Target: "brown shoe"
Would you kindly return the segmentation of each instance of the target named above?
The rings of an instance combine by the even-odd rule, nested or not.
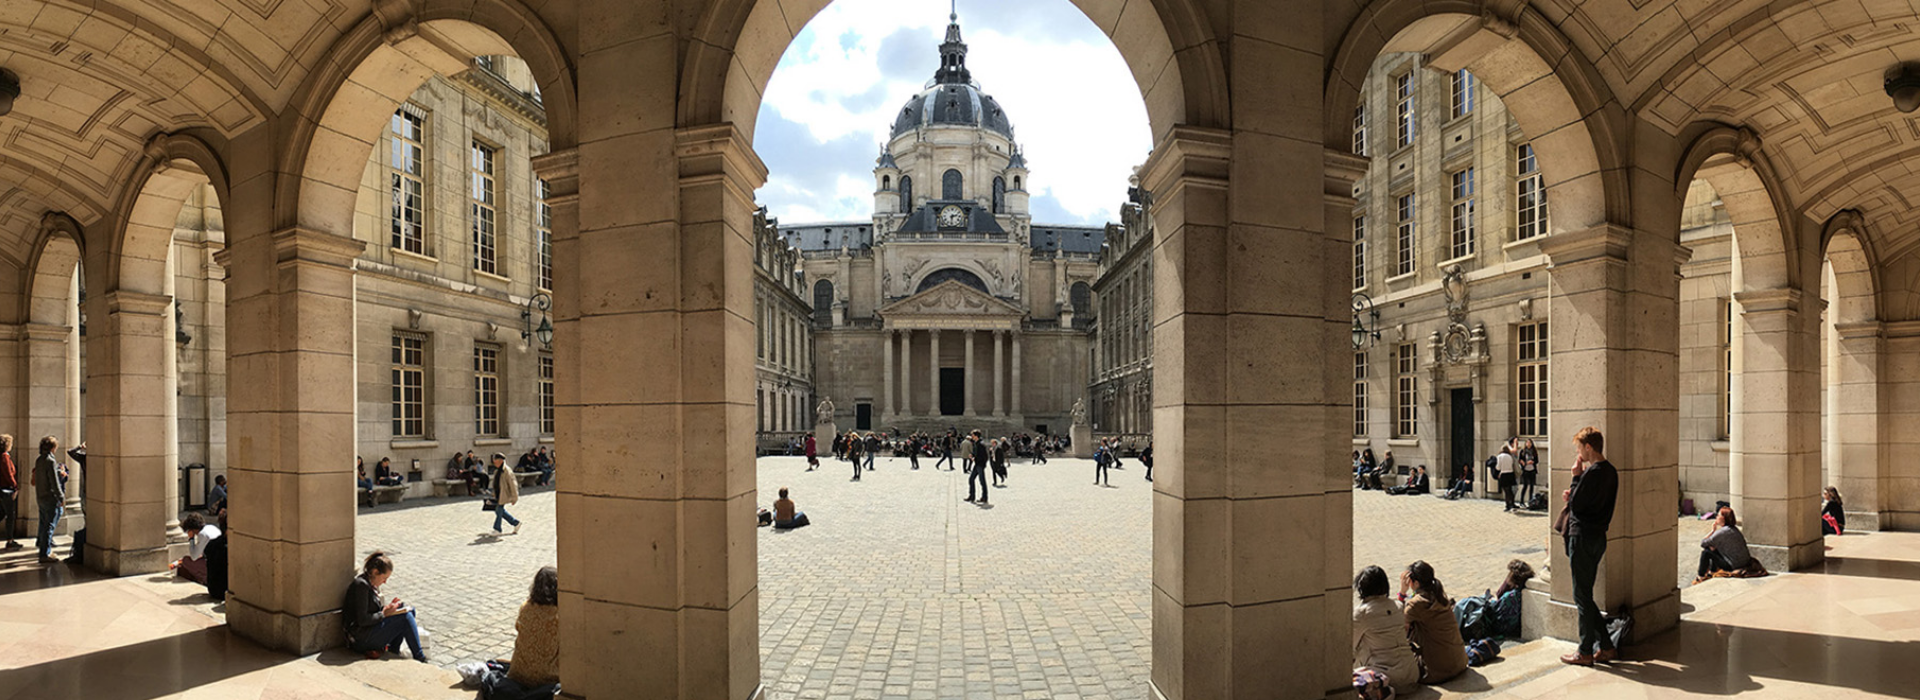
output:
[[[1592,660],[1597,663],[1611,663],[1617,659],[1618,655],[1617,649],[1604,649],[1596,652]]]
[[[1560,661],[1565,664],[1579,666],[1590,667],[1594,665],[1594,657],[1575,652],[1564,655],[1560,657]]]

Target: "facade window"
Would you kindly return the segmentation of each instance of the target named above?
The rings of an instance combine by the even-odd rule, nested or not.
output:
[[[1395,276],[1413,273],[1416,260],[1416,200],[1413,192],[1397,197],[1396,257]]]
[[[1517,329],[1516,415],[1518,419],[1516,435],[1544,438],[1548,434],[1549,394],[1548,364],[1549,360],[1548,323],[1544,321],[1520,325]]]
[[[900,186],[899,190],[900,196],[900,213],[908,213],[912,211],[913,203],[913,187],[911,177],[907,176],[903,176],[900,181]]]
[[[392,432],[394,438],[423,438],[427,437],[425,420],[427,336],[415,333],[397,333],[392,337],[391,352],[391,378]]]
[[[1476,81],[1473,75],[1464,68],[1453,73],[1451,77],[1451,109],[1453,117],[1460,117],[1471,113],[1474,107],[1474,98]]]
[[[469,177],[470,183],[471,225],[473,249],[473,268],[491,274],[497,274],[496,227],[496,205],[495,170],[497,150],[476,141],[471,144]]]
[[[962,198],[963,186],[963,175],[956,169],[949,169],[942,174],[942,200],[958,200]]]
[[[1397,345],[1395,356],[1395,407],[1396,411],[1395,438],[1409,438],[1417,436],[1418,421],[1417,386],[1417,346],[1411,343]]]
[[[544,436],[552,436],[555,432],[554,360],[552,355],[543,353],[539,358],[539,380],[540,416],[539,420],[540,434]]]
[[[1475,250],[1475,192],[1474,169],[1469,167],[1451,174],[1452,190],[1450,258],[1460,258],[1473,255]]]
[[[1356,352],[1354,358],[1353,405],[1354,418],[1353,429],[1353,437],[1363,437],[1367,435],[1367,387],[1366,383],[1367,373],[1367,354],[1363,352]]]
[[[1363,94],[1361,103],[1356,106],[1353,123],[1352,150],[1355,155],[1367,156],[1368,116]]]
[[[547,200],[550,196],[550,185],[545,179],[536,179],[535,225],[537,242],[536,261],[536,286],[550,291],[553,287],[552,248],[552,223],[551,208]]]
[[[500,416],[499,347],[490,345],[476,344],[473,357],[474,403],[476,436],[502,436]]]
[[[391,122],[392,139],[390,163],[390,210],[391,247],[422,255],[426,254],[424,230],[424,117],[415,109],[404,106],[394,113]]]
[[[1413,143],[1415,136],[1415,113],[1414,74],[1410,71],[1396,78],[1396,147],[1404,147]]]
[[[1516,240],[1527,240],[1543,234],[1547,231],[1546,195],[1534,150],[1530,144],[1521,144],[1516,150]]]
[[[1003,213],[1005,209],[1005,196],[1006,186],[1005,179],[1001,177],[995,177],[992,183],[992,211],[995,213]]]
[[[1353,221],[1353,289],[1358,290],[1366,287],[1366,218],[1363,214],[1355,217]]]

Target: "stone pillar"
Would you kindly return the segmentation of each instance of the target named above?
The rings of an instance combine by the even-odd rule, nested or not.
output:
[[[929,330],[930,344],[930,379],[929,384],[930,390],[929,417],[937,417],[941,415],[941,400],[942,392],[940,372],[940,338],[942,331],[936,328]]]
[[[913,416],[913,394],[911,388],[912,363],[911,359],[912,339],[912,330],[908,329],[899,330],[901,343],[899,379],[900,383],[899,402],[896,413],[901,416]]]
[[[880,401],[880,415],[884,418],[889,418],[895,415],[895,401],[893,388],[894,382],[894,367],[893,360],[896,335],[892,329],[883,329],[883,389]]]
[[[971,417],[975,416],[974,401],[974,332],[971,328],[963,332],[965,353],[963,363],[964,370],[963,393],[963,412],[965,416]]]
[[[575,455],[576,478],[562,480],[557,498],[558,564],[562,571],[560,674],[570,696],[606,700],[644,694],[650,697],[746,700],[759,694],[753,414],[753,198],[767,174],[746,136],[730,124],[644,128],[624,101],[582,101],[582,124],[635,124],[629,134],[582,142],[576,155],[564,151],[535,161],[572,206],[555,206],[556,267],[556,301],[561,453]],[[674,38],[664,35],[589,52],[580,67],[583,83],[622,85],[671,102],[673,98],[631,67],[673,55]],[[606,446],[624,440],[653,445],[664,458],[640,464]],[[618,261],[625,274],[590,274],[601,261]],[[634,198],[633,194],[657,187],[665,191]],[[608,523],[639,523],[639,527],[608,527]]]
[[[1819,521],[1820,467],[1819,400],[1818,309],[1807,308],[1821,302],[1792,288],[1736,292],[1741,368],[1734,378],[1730,443],[1730,486],[1732,502],[1753,555],[1774,572],[1801,569],[1820,562],[1825,557]]]
[[[178,419],[168,376],[175,369],[165,363],[173,339],[165,333],[172,302],[167,296],[120,290],[90,298],[92,326],[89,331],[87,412],[99,428],[89,446],[90,472],[100,482],[89,488],[88,566],[111,576],[165,571],[169,558],[167,550],[168,526],[177,510],[177,476],[173,465],[178,443],[168,440],[168,425]]]
[[[1021,396],[1023,391],[1022,376],[1021,343],[1021,334],[1017,330],[1011,333],[1011,353],[1010,392],[1011,414],[1017,417],[1022,415]]]
[[[1833,470],[1835,485],[1842,493],[1848,529],[1872,530],[1884,529],[1882,483],[1888,472],[1882,444],[1882,393],[1880,388],[1881,360],[1883,353],[1882,324],[1876,321],[1835,324],[1833,343],[1835,351],[1830,362],[1832,377],[1826,392],[1829,408],[1825,462]]]
[[[65,455],[65,450],[78,444],[77,433],[69,427],[76,422],[78,403],[71,394],[77,393],[78,377],[69,375],[77,370],[77,336],[72,326],[28,323],[21,327],[23,363],[23,433],[17,435],[13,453],[20,483],[17,518],[24,533],[30,538],[36,531],[38,515],[35,491],[29,484],[29,477],[41,438],[51,435],[60,441],[61,449],[56,457],[68,466],[70,473],[63,514],[58,527],[59,534],[71,534],[82,520],[82,472]]]
[[[1571,448],[1561,450],[1582,427],[1594,426],[1605,435],[1605,455],[1619,472],[1618,497],[1595,590],[1598,606],[1607,612],[1630,606],[1636,619],[1635,635],[1641,639],[1676,625],[1680,608],[1674,568],[1677,560],[1674,507],[1678,500],[1678,340],[1670,330],[1678,325],[1679,264],[1689,252],[1677,245],[1676,231],[1640,231],[1604,224],[1580,230],[1557,231],[1540,244],[1550,259],[1550,322],[1552,462],[1542,466],[1554,515],[1565,507],[1560,494],[1569,486],[1573,461]],[[1564,538],[1550,535],[1550,599],[1533,592],[1528,602],[1529,629],[1562,639],[1578,639],[1577,612],[1574,606]]]
[[[1004,361],[1002,348],[1005,334],[1004,330],[993,330],[992,336],[994,360],[992,376],[993,388],[993,415],[997,417],[1005,417],[1006,413],[1002,386],[1005,381],[1006,367]]]

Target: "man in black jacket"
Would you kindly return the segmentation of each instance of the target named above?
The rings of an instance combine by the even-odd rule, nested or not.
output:
[[[988,486],[986,474],[988,468],[987,448],[980,431],[974,430],[965,445],[971,456],[971,462],[968,473],[969,495],[966,501],[975,503],[974,486],[978,482],[980,493],[976,504],[984,506],[988,504]]]
[[[1580,429],[1574,438],[1578,455],[1573,471],[1572,487],[1562,494],[1569,512],[1563,532],[1573,580],[1573,597],[1579,612],[1580,645],[1577,651],[1560,658],[1565,664],[1585,666],[1613,661],[1618,654],[1607,632],[1593,593],[1599,565],[1607,548],[1607,533],[1614,510],[1618,487],[1618,477],[1615,468],[1604,458],[1602,434],[1593,427]]]

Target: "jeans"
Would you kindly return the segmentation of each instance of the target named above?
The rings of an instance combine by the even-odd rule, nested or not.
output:
[[[418,661],[426,661],[419,639],[418,627],[414,612],[410,610],[406,613],[383,618],[370,627],[360,632],[359,638],[350,645],[354,651],[365,652],[384,650],[398,653],[403,641],[411,651],[412,658]]]
[[[1524,471],[1520,472],[1521,500],[1523,506],[1530,504],[1537,487],[1537,477],[1538,473],[1535,469],[1534,471]]]
[[[971,501],[975,500],[975,492],[974,488],[976,481],[979,486],[978,502],[984,504],[988,502],[989,488],[986,475],[987,467],[984,463],[976,463],[968,474],[969,495],[967,500]]]
[[[950,471],[952,468],[952,454],[951,450],[943,450],[941,457],[935,464],[934,467],[937,468],[943,463],[948,465]]]
[[[1109,463],[1105,460],[1096,460],[1096,468],[1095,483],[1098,484],[1108,480],[1108,475]]]
[[[865,466],[867,470],[873,470],[873,462],[876,450],[871,450],[865,453]]]
[[[1608,546],[1604,533],[1596,536],[1575,535],[1565,538],[1573,582],[1573,597],[1578,610],[1580,641],[1579,654],[1590,656],[1598,650],[1609,650],[1613,648],[1593,593],[1599,565]]]
[[[36,542],[39,554],[43,558],[51,556],[53,545],[53,535],[62,512],[62,505],[58,496],[47,498],[43,496],[39,504],[40,521]]]
[[[1715,550],[1703,548],[1699,561],[1697,577],[1705,577],[1717,571],[1736,571],[1725,556]]]
[[[498,533],[502,531],[501,525],[503,520],[511,524],[517,528],[521,523],[509,513],[505,505],[502,504],[497,506],[495,510],[496,518],[493,527],[494,532]]]
[[[774,529],[795,529],[809,525],[810,521],[804,512],[796,512],[793,519],[784,523],[776,520],[773,524]]]

